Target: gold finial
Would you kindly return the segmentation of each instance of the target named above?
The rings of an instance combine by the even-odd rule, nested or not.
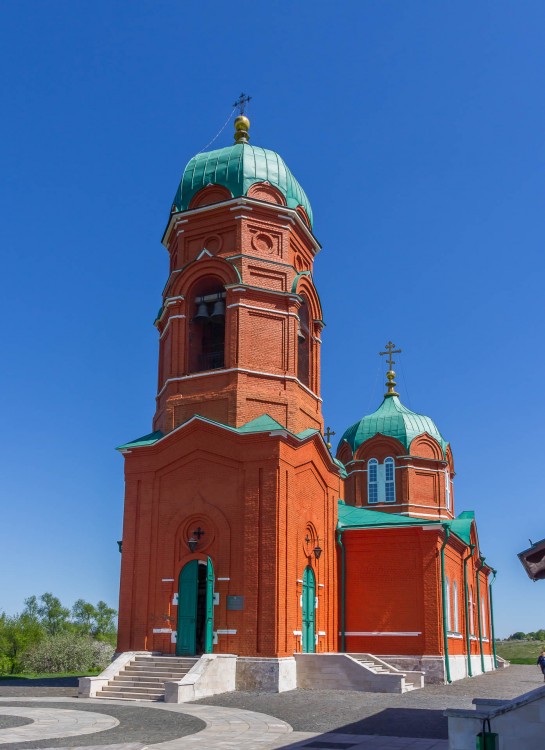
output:
[[[234,138],[236,143],[247,143],[249,140],[249,135],[248,131],[250,126],[250,122],[248,118],[244,115],[240,115],[234,120],[235,130]]]
[[[245,107],[252,97],[245,94],[241,93],[238,99],[233,103],[233,107],[239,109],[239,114],[234,121],[235,129],[234,139],[236,143],[247,143],[249,140],[249,133],[250,121],[244,114]]]
[[[397,353],[401,353],[402,349],[395,349],[395,345],[390,340],[384,348],[388,351],[378,353],[382,356],[388,355],[387,363],[388,362],[389,369],[386,375],[387,379],[386,385],[388,390],[385,394],[385,397],[398,396],[400,395],[395,391],[396,382],[395,384],[395,373],[392,367],[395,362],[392,357],[392,354]]]

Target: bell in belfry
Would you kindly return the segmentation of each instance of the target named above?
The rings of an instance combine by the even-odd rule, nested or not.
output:
[[[215,301],[211,316],[214,319],[226,316],[225,315],[225,304],[223,299],[220,293],[219,293],[216,301]]]
[[[204,319],[209,317],[208,308],[204,298],[200,298],[200,301],[198,305],[197,312],[194,319],[196,320],[200,319]]]

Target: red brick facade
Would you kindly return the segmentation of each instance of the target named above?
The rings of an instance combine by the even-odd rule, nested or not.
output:
[[[363,442],[354,453],[344,441],[336,458],[346,466],[346,474],[333,459],[324,443],[320,390],[321,306],[311,276],[318,245],[303,207],[288,208],[282,192],[266,182],[254,184],[244,197],[234,198],[222,185],[208,185],[193,196],[188,210],[172,212],[164,239],[170,258],[170,271],[156,325],[160,336],[158,386],[152,435],[124,446],[126,490],[123,534],[118,649],[174,652],[182,602],[178,602],[178,580],[183,567],[192,560],[211,561],[214,571],[214,652],[280,658],[302,650],[302,589],[304,569],[311,567],[316,578],[315,641],[306,650],[363,652],[411,656],[464,655],[491,655],[491,619],[488,581],[491,571],[481,559],[473,520],[469,540],[454,532],[453,455],[426,432],[415,437],[408,450],[397,439],[380,434]],[[338,501],[346,495],[347,505],[423,521],[412,525],[379,523],[362,528],[345,528],[337,541]],[[396,490],[388,503],[371,499],[368,492],[368,462],[382,463],[392,461]],[[231,597],[238,597],[239,607],[228,606]]]
[[[268,185],[255,185],[248,198],[208,205],[208,200],[225,200],[220,188],[212,185],[195,196],[189,211],[171,216],[165,242],[171,256],[170,275],[164,294],[164,303],[156,324],[160,334],[158,397],[154,428],[165,436],[156,443],[125,449],[126,481],[118,647],[122,651],[138,649],[173,652],[178,609],[176,598],[179,572],[190,559],[212,559],[217,603],[214,609],[215,651],[269,657],[289,655],[301,650],[301,588],[304,569],[310,564],[316,576],[316,651],[334,651],[337,647],[337,580],[335,535],[337,503],[341,490],[340,472],[324,444],[320,391],[320,354],[322,313],[311,275],[317,245],[301,212],[285,209],[277,191]],[[197,318],[200,298],[220,293],[225,306],[224,357],[207,368],[191,358],[194,341],[200,335]],[[281,430],[246,434],[233,430],[266,413],[281,425]],[[226,610],[227,596],[244,596],[243,610]],[[206,531],[193,554],[187,541],[197,527]],[[318,545],[323,551],[318,560],[312,550]],[[294,436],[308,429],[308,435]]]

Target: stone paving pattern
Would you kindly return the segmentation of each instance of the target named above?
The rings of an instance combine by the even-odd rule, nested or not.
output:
[[[345,734],[382,734],[413,737],[447,739],[447,721],[442,712],[447,708],[473,708],[472,701],[475,697],[510,699],[543,685],[543,678],[537,666],[513,665],[506,670],[502,670],[455,682],[450,685],[433,685],[403,694],[385,694],[349,691],[296,690],[278,694],[264,693],[237,692],[219,695],[199,700],[199,704],[228,706],[264,712],[282,719],[290,724],[295,731],[318,732],[341,732]]]
[[[438,685],[400,695],[334,691],[297,690],[279,694],[241,693],[225,694],[190,704],[169,704],[76,699],[71,696],[51,697],[50,690],[69,691],[71,686],[30,686],[27,680],[24,687],[0,681],[0,716],[9,708],[45,709],[54,723],[59,708],[74,714],[87,712],[112,717],[120,723],[117,727],[78,738],[46,739],[4,744],[12,750],[30,750],[34,748],[85,750],[190,750],[313,750],[447,750],[446,721],[442,714],[446,707],[471,707],[473,697],[512,698],[543,684],[541,673],[533,666],[513,666],[508,669],[443,686]],[[21,690],[26,699],[21,701]]]

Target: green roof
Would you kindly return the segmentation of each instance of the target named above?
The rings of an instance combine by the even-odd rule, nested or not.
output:
[[[338,530],[374,528],[378,527],[385,528],[419,526],[440,524],[448,527],[453,534],[469,545],[470,541],[471,526],[474,521],[474,511],[463,511],[457,518],[450,520],[439,519],[432,520],[373,510],[365,508],[346,505],[343,501],[339,501],[338,508]]]
[[[174,199],[174,205],[177,211],[187,210],[192,197],[200,190],[210,184],[218,184],[228,188],[234,198],[246,195],[250,187],[256,183],[267,181],[279,189],[284,196],[288,207],[295,208],[300,205],[305,209],[312,227],[313,217],[310,203],[304,191],[283,160],[276,152],[245,143],[238,143],[224,148],[198,154],[191,159],[185,168],[180,184]]]
[[[318,435],[320,430],[308,428],[298,433],[292,433],[268,414],[264,414],[259,417],[252,420],[237,428],[220,423],[200,415],[195,415],[186,421],[190,421],[195,417],[219,426],[230,431],[242,434],[260,433],[278,431],[283,431],[295,437],[300,440],[304,440],[318,433]],[[160,431],[156,431],[119,446],[115,449],[121,450],[144,446],[154,445],[166,435]],[[344,466],[337,460],[333,458],[334,463],[338,465],[344,472]]]
[[[353,453],[357,450],[362,443],[378,434],[389,436],[398,439],[409,452],[410,445],[414,438],[421,434],[426,433],[438,441],[445,453],[448,444],[444,439],[433,421],[430,417],[418,414],[410,410],[402,404],[397,396],[386,396],[377,410],[371,414],[364,417],[346,430],[340,441],[339,448],[344,440],[350,445]]]

